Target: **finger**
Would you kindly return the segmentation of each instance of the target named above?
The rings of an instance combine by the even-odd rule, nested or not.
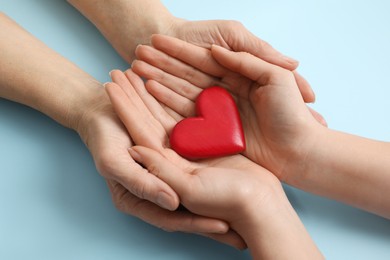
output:
[[[310,85],[306,80],[306,79],[299,74],[295,69],[293,72],[297,84],[303,98],[306,103],[314,103],[315,101],[315,94]]]
[[[106,180],[111,193],[113,201],[118,209],[123,212],[137,217],[146,222],[170,232],[177,231],[193,233],[223,234],[228,232],[229,228],[228,224],[221,220],[201,216],[193,214],[187,211],[174,211],[174,212],[166,210],[148,201],[140,199],[127,191],[125,187],[112,180]]]
[[[215,77],[221,77],[226,74],[226,69],[216,62],[211,55],[210,50],[203,48],[181,40],[171,37],[163,35],[153,35],[151,39],[152,45],[157,49],[187,64]]]
[[[223,234],[222,234],[203,233],[199,234],[210,238],[220,242],[231,246],[240,250],[243,250],[247,248],[247,246],[245,242],[241,236],[236,232],[235,231],[230,229],[227,233]]]
[[[191,117],[195,115],[195,102],[180,95],[170,89],[165,87],[156,81],[149,80],[146,85],[148,92],[152,94],[155,98],[179,114],[184,117]]]
[[[185,118],[178,113],[166,105],[162,103],[159,104],[164,108],[164,109],[171,117],[175,119],[176,122],[178,122],[184,119]],[[169,132],[168,133],[169,135]]]
[[[170,132],[177,122],[173,117],[169,115],[155,98],[146,90],[145,85],[145,84],[141,83],[143,84],[134,84],[133,86],[138,95],[155,119],[157,119],[164,128],[166,132]],[[133,78],[138,78],[138,76],[130,69],[125,72],[126,77],[127,77],[131,82]]]
[[[118,70],[114,70],[109,73],[114,83],[118,84],[121,88],[126,94],[128,98],[136,107],[141,108],[145,112],[145,116],[149,115],[151,111],[147,105],[144,101],[146,97],[147,91],[142,91],[145,90],[144,83],[141,78],[129,69],[124,73]],[[148,100],[153,99],[149,94]],[[156,111],[156,107],[152,107],[155,109]],[[149,109],[144,109],[146,107]],[[154,115],[153,113],[150,114]]]
[[[127,79],[123,72],[119,70],[113,70],[110,72],[110,76],[113,82],[120,86],[127,96],[130,97],[134,96],[136,94],[131,82]],[[135,99],[133,100],[139,104],[137,105],[141,105],[141,104],[140,100]]]
[[[328,127],[328,125],[324,117],[319,113],[310,107],[308,107],[309,110],[312,115],[317,121],[318,122],[322,125],[326,127]]]
[[[292,71],[296,69],[299,64],[296,60],[286,56],[281,53],[274,48],[267,42],[257,37],[243,26],[241,23],[233,22],[228,28],[226,24],[221,25],[221,31],[231,37],[225,37],[229,46],[230,46],[233,51],[240,52],[245,52],[249,53],[270,63],[284,68]]]
[[[166,72],[163,70],[153,66],[143,61],[139,60],[135,60],[132,64],[132,70],[139,75],[145,78],[154,80],[159,82],[166,87],[171,89],[181,95],[187,98],[191,99],[195,99],[202,89],[185,80],[181,78]]]
[[[167,146],[167,136],[165,130],[159,122],[157,121],[139,98],[135,90],[133,88],[133,93],[129,96],[125,94],[124,90],[117,83],[106,83],[105,86],[106,90],[115,111],[124,124],[130,135],[136,144],[147,146],[158,150]]]
[[[218,78],[213,77],[197,69],[203,67],[198,67],[196,68],[168,55],[165,53],[150,46],[142,45],[137,47],[136,52],[137,58],[172,75],[176,76],[176,77],[187,81],[198,87],[205,88],[209,86],[216,85],[218,81]],[[208,50],[208,56],[204,57],[206,59],[212,59],[212,58]],[[193,91],[190,89],[188,90],[184,89],[182,90],[188,92]]]
[[[170,210],[175,210],[179,205],[179,199],[175,191],[173,191],[171,187],[155,176],[149,173],[139,165],[133,161],[126,151],[125,157],[121,154],[114,154],[107,152],[107,156],[102,156],[106,159],[98,163],[98,167],[104,176],[108,176],[117,182],[132,194],[141,199],[150,201],[158,205],[163,208]]]
[[[248,53],[242,52],[236,52],[230,51],[222,47],[213,44],[211,51],[213,56],[219,63],[232,71],[236,72],[243,75],[248,78],[256,82],[261,86],[272,84],[287,84],[291,83],[292,73],[284,69],[269,63],[254,56]]]
[[[128,150],[133,159],[147,168],[149,172],[153,174],[166,183],[176,191],[182,199],[186,196],[187,191],[188,191],[191,184],[191,175],[187,174],[181,169],[180,169],[174,164],[169,161],[164,157],[160,153],[148,148],[141,146],[134,146]]]

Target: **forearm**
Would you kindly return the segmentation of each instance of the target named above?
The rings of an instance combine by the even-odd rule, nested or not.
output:
[[[3,14],[0,14],[0,97],[24,104],[40,111],[46,114],[65,126],[73,128],[77,128],[77,122],[88,102],[94,96],[98,89],[102,88],[99,83],[86,73],[60,55],[50,49]]]
[[[244,221],[246,222],[238,227],[238,232],[243,236],[254,259],[323,259],[322,255],[306,230],[284,193],[281,193],[278,200],[274,201],[271,208],[265,213],[258,215],[258,211],[265,210],[259,208],[248,214]]]
[[[134,50],[138,44],[146,44],[150,43],[150,36],[153,34],[166,32],[172,24],[174,18],[159,0],[67,0],[94,24],[108,40],[117,51],[126,61],[131,62],[134,57]]]
[[[327,129],[323,129],[319,143],[306,160],[308,162],[303,175],[299,178],[295,178],[291,184],[299,188],[319,195],[328,197],[377,214],[390,219],[390,196],[387,196],[390,188],[390,144],[335,131]]]

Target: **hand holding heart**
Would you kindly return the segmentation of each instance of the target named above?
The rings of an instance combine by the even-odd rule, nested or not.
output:
[[[144,174],[154,174],[175,190],[179,196],[181,202],[188,210],[188,214],[192,214],[196,222],[203,215],[203,220],[208,217],[217,221],[225,220],[231,228],[226,234],[202,234],[240,248],[249,247],[253,257],[257,259],[275,258],[275,251],[282,258],[294,256],[301,260],[310,255],[310,259],[322,258],[320,254],[289,202],[278,179],[270,172],[241,155],[228,156],[194,162],[187,161],[179,156],[172,150],[167,147],[169,134],[181,116],[168,109],[164,110],[160,104],[145,90],[143,81],[129,69],[125,75],[119,71],[112,72],[113,83],[107,83],[106,88],[115,110],[137,145],[128,150],[132,158],[145,167]],[[179,214],[184,212],[179,211],[174,213]]]
[[[185,158],[194,159],[216,157],[220,157],[239,153],[245,150],[245,141],[240,118],[235,102],[229,93],[224,89],[220,87],[212,87],[203,91],[198,97],[196,103],[196,108],[198,117],[184,119],[177,124],[173,129],[170,138],[170,142],[172,149]]]
[[[234,95],[241,116],[246,142],[246,150],[243,154],[272,172],[280,179],[286,181],[291,177],[297,178],[304,161],[303,160],[318,137],[319,132],[322,127],[317,121],[322,121],[321,116],[315,112],[308,109],[304,102],[298,86],[306,83],[297,82],[293,73],[289,71],[268,63],[247,53],[235,53],[214,45],[211,51],[170,37],[155,35],[152,39],[153,48],[148,46],[138,46],[136,53],[139,59],[133,63],[133,70],[138,74],[148,79],[146,86],[147,90],[162,103],[178,114],[185,117],[191,117],[195,115],[194,104],[196,98],[202,90],[210,86],[217,85],[224,87]]]
[[[256,215],[262,212],[269,215],[274,209],[274,199],[285,199],[284,193],[280,183],[275,176],[263,168],[241,155],[230,156],[193,162],[188,161],[180,157],[172,150],[168,148],[168,136],[172,129],[181,118],[178,114],[168,114],[154,98],[147,92],[141,79],[129,69],[125,74],[119,71],[112,71],[113,83],[107,83],[106,88],[115,110],[137,146],[131,149],[130,153],[134,159],[146,167],[145,174],[155,174],[173,188],[179,195],[181,203],[193,213],[212,218],[226,220],[232,229],[240,228],[237,221],[238,212],[256,211]],[[236,245],[241,239],[233,232],[224,235],[220,235],[219,240],[235,241]]]

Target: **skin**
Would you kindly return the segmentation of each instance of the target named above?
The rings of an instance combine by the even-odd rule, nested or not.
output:
[[[306,191],[331,198],[377,214],[390,219],[390,197],[385,195],[390,185],[390,144],[328,129],[316,121],[306,107],[298,89],[293,73],[277,66],[268,63],[248,53],[240,52],[233,52],[214,45],[210,51],[179,40],[164,36],[154,36],[151,41],[154,47],[140,46],[137,50],[138,57],[144,60],[133,62],[134,71],[151,79],[146,84],[148,91],[172,110],[187,117],[193,114],[191,107],[197,94],[212,83],[225,87],[235,96],[241,114],[248,147],[244,155],[269,170],[282,181]],[[154,56],[159,57],[159,67],[151,65],[148,58]],[[176,69],[172,70],[174,64]]]
[[[152,34],[161,33],[182,39],[202,47],[209,48],[214,44],[236,51],[246,51],[277,65],[293,71],[303,97],[306,102],[314,102],[315,96],[309,84],[296,71],[299,62],[280,53],[270,45],[247,30],[240,22],[227,20],[189,21],[175,17],[168,11],[160,1],[156,0],[67,0],[78,10],[94,24],[124,59],[131,63],[135,57],[134,52],[138,44],[150,44]],[[94,133],[88,132],[88,125],[81,127],[83,135],[89,146],[99,146],[95,150],[101,151],[96,161],[99,171],[108,178],[114,180],[109,186],[112,192],[115,187],[116,193],[127,195],[114,196],[114,201],[118,208],[126,213],[138,215],[139,210],[135,208],[137,204],[126,198],[135,196],[155,203],[167,209],[171,209],[178,203],[176,196],[164,189],[166,195],[163,199],[159,199],[160,185],[155,185],[140,178],[136,171],[124,170],[124,165],[128,159],[123,155],[121,167],[113,166],[112,161],[115,153],[106,152],[102,151],[103,141],[99,145],[95,145]],[[183,227],[177,224],[177,219],[152,217],[145,213],[141,218],[157,226],[161,226],[169,230],[190,230],[195,232],[196,228]],[[87,118],[99,125],[105,124],[93,111]],[[125,142],[121,141],[121,155],[125,145],[132,146],[130,141]],[[94,106],[101,106],[97,102]],[[127,180],[125,186],[123,179]],[[148,214],[157,215],[153,212]]]
[[[102,84],[35,38],[3,14],[0,14],[0,75],[0,97],[14,101],[31,107],[40,111],[66,127],[73,129],[78,133],[87,146],[92,155],[98,170],[106,180],[116,206],[120,210],[140,218],[149,223],[169,231],[179,231],[199,233],[210,236],[239,248],[245,247],[240,237],[228,234],[226,239],[224,235],[230,229],[226,222],[185,212],[173,211],[179,204],[179,199],[175,191],[164,182],[152,175],[142,175],[143,172],[129,155],[127,149],[134,144],[125,128],[115,113]]]
[[[303,97],[306,102],[315,102],[315,95],[310,86],[302,76],[296,72],[298,65],[297,61],[282,54],[273,48],[270,44],[254,35],[243,26],[240,22],[232,20],[221,20],[189,21],[173,16],[161,2],[157,0],[67,0],[95,25],[122,57],[122,58],[131,64],[135,56],[134,52],[137,46],[141,44],[145,44],[150,45],[152,35],[157,33],[171,36],[208,49],[214,44],[236,51],[243,51],[248,52],[271,63],[293,71],[301,91]],[[142,26],[142,30],[138,29]]]
[[[194,213],[227,221],[232,229],[240,235],[248,246],[254,259],[284,259],[288,258],[307,259],[323,259],[286,197],[280,182],[272,173],[243,156],[239,155],[191,162],[184,159],[167,147],[169,143],[168,134],[172,129],[172,123],[177,121],[146,91],[143,81],[129,69],[125,74],[117,70],[112,73],[113,83],[106,83],[106,90],[109,95],[115,110],[131,135],[137,145],[128,150],[135,161],[145,166],[144,175],[152,174],[165,181],[179,194],[181,203],[190,211]]]
[[[215,233],[219,234],[227,232],[229,228],[226,222],[181,212],[172,212],[179,204],[178,196],[167,184],[152,176],[141,178],[136,164],[127,153],[127,148],[133,145],[131,138],[115,114],[101,83],[35,39],[11,21],[2,13],[0,19],[1,53],[0,69],[2,77],[0,81],[0,96],[32,107],[49,116],[61,124],[77,131],[93,156],[98,171],[106,180],[116,206],[119,210],[138,217],[149,223],[167,230],[201,233],[208,235]],[[80,12],[93,22],[123,58],[130,63],[134,57],[134,50],[139,43],[149,44],[153,33],[163,33],[181,38],[209,49],[214,43],[236,51],[247,51],[290,70],[295,70],[298,64],[295,60],[282,55],[265,42],[252,34],[241,24],[235,21],[187,21],[172,16],[160,2],[155,0],[69,0]],[[294,72],[306,102],[313,102],[315,97],[310,87],[298,73]],[[241,238],[237,236],[236,239],[229,239],[228,243],[240,248],[242,247]],[[214,236],[218,239],[224,240],[223,236]],[[25,57],[32,57],[27,61]]]
[[[209,49],[213,43],[237,51],[246,51],[263,58],[271,62],[290,70],[295,70],[298,65],[297,61],[282,54],[276,50],[266,42],[260,39],[247,30],[242,24],[236,21],[222,20],[194,21],[189,21],[173,16],[159,0],[68,0],[68,2],[81,12],[85,16],[95,25],[124,59],[130,63],[134,57],[134,51],[137,45],[142,44],[150,44],[151,35],[158,33],[169,35],[192,43]]]

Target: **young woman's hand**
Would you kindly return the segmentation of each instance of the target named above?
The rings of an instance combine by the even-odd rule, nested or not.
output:
[[[154,48],[147,46],[139,46],[136,52],[140,60],[136,60],[133,64],[133,70],[137,73],[148,79],[146,86],[149,92],[173,111],[185,117],[194,116],[194,102],[199,93],[205,88],[215,85],[221,86],[227,89],[234,95],[241,115],[247,144],[246,150],[243,154],[255,162],[265,167],[276,175],[280,179],[285,181],[290,177],[299,173],[305,162],[305,158],[309,152],[312,145],[317,139],[318,129],[323,128],[317,121],[323,122],[322,117],[317,113],[309,109],[305,104],[294,74],[290,71],[271,64],[248,53],[241,52],[236,53],[214,45],[211,50],[205,49],[171,37],[156,35],[151,39]]]
[[[117,113],[137,145],[128,150],[132,158],[145,168],[142,176],[154,175],[165,182],[176,191],[179,196],[181,204],[190,212],[194,214],[225,221],[231,226],[231,232],[217,237],[221,241],[232,241],[236,244],[240,242],[240,235],[245,241],[255,259],[287,258],[293,256],[300,259],[316,259],[322,257],[291,206],[278,179],[270,172],[241,155],[236,155],[193,162],[183,159],[170,149],[168,136],[180,115],[173,117],[145,90],[143,81],[129,69],[125,75],[118,71],[112,72],[113,83],[107,83],[106,89]]]

